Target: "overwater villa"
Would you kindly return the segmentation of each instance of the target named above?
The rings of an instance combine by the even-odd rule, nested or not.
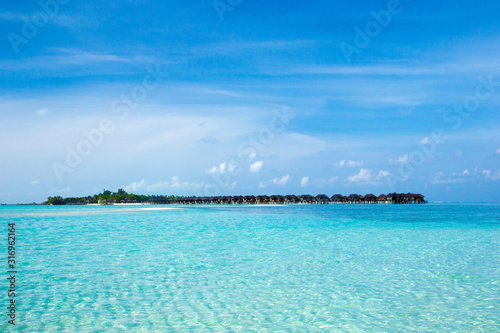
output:
[[[421,204],[426,203],[423,195],[411,193],[390,193],[386,195],[382,194],[377,197],[373,194],[367,194],[362,196],[357,194],[351,194],[347,197],[340,194],[336,194],[329,197],[325,194],[320,194],[314,197],[308,194],[304,194],[299,196],[293,195],[287,195],[283,196],[279,195],[239,196],[198,197],[187,197],[179,198],[175,203],[189,205],[216,204],[308,204]],[[156,197],[149,200],[148,203],[155,204],[165,204],[170,203],[165,197]]]
[[[294,204],[299,202],[300,201],[298,197],[294,195],[286,195],[284,198],[284,203],[287,204]]]

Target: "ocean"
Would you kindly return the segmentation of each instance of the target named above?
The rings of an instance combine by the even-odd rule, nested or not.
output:
[[[0,332],[111,332],[115,331],[172,332],[500,332],[500,204],[426,204],[422,205],[311,205],[263,206],[0,206],[2,250],[1,258],[5,277],[0,284],[0,302],[5,314],[0,323]],[[15,223],[15,297],[9,297],[8,236],[8,223]],[[11,299],[15,299],[15,325],[9,324],[8,307]]]

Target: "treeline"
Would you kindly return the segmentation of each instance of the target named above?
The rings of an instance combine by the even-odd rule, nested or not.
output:
[[[90,196],[82,197],[70,197],[64,198],[60,196],[48,197],[47,201],[42,204],[46,205],[78,205],[93,204],[132,203],[143,203],[160,201],[173,203],[177,202],[180,197],[172,195],[168,196],[142,195],[128,193],[122,189],[118,189],[117,192],[112,192],[108,190],[105,190],[101,193]]]

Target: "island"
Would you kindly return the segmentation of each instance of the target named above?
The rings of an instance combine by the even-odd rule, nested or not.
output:
[[[422,194],[406,193],[396,193],[382,194],[378,196],[371,194],[362,195],[352,194],[346,196],[339,194],[335,194],[330,197],[324,194],[313,196],[308,194],[298,195],[261,195],[255,196],[251,195],[243,196],[219,196],[203,197],[191,196],[187,197],[172,195],[143,195],[128,193],[124,189],[119,189],[115,192],[105,190],[101,193],[90,196],[82,197],[73,197],[63,198],[59,196],[49,197],[43,205],[78,205],[99,204],[103,205],[124,204],[177,204],[188,205],[247,204],[251,204],[255,205],[262,204],[422,204],[427,203]]]

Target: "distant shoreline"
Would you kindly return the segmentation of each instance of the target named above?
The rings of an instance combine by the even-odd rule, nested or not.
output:
[[[324,194],[313,196],[308,194],[298,195],[273,195],[269,196],[265,195],[231,196],[190,197],[166,196],[141,196],[134,194],[130,194],[121,189],[114,193],[105,190],[102,194],[92,196],[77,198],[49,197],[45,205],[144,205],[148,204],[153,205],[167,205],[171,204],[190,205],[272,205],[295,204],[422,204],[427,203],[422,194],[406,193],[397,193],[381,194],[378,197],[372,194],[367,194],[362,196],[357,194],[351,194],[347,196],[336,194],[330,197]]]

